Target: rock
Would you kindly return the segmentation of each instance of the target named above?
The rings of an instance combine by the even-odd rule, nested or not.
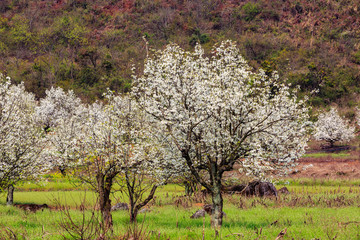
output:
[[[212,215],[212,211],[213,207],[211,204],[207,204],[203,206],[203,209],[201,209],[195,212],[190,218],[197,218],[204,217],[206,212],[208,215]],[[223,217],[226,217],[226,214],[223,212],[222,211]]]
[[[277,191],[273,184],[269,182],[259,182],[255,187],[255,195],[260,197],[273,196],[278,196]]]
[[[35,212],[39,210],[43,210],[44,208],[48,208],[50,207],[46,204],[38,205],[40,204],[19,204],[15,205],[15,206],[24,210],[27,211]]]
[[[203,206],[203,209],[207,214],[211,215],[212,213],[212,205],[211,204],[207,204]]]
[[[152,210],[148,208],[144,208],[140,210],[139,213],[142,213],[151,212]]]
[[[111,207],[111,211],[123,210],[127,210],[125,211],[129,210],[129,208],[127,204],[128,203],[120,203],[122,202],[118,203]]]
[[[197,211],[189,218],[195,219],[200,218],[205,216],[206,211],[203,209],[201,209]]]
[[[269,182],[268,182],[255,181],[251,182],[247,185],[244,184],[232,186],[233,187],[228,188],[228,192],[231,193],[240,193],[246,196],[257,196],[261,197],[268,196],[277,196],[277,191],[273,184]]]
[[[282,187],[284,188],[280,188],[280,189],[276,191],[279,193],[286,194],[290,194],[289,190],[285,187]]]

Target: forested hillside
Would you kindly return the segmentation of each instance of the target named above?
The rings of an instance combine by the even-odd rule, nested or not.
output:
[[[0,0],[0,71],[11,77],[16,82],[24,81],[27,89],[35,93],[39,97],[43,97],[45,90],[52,86],[60,86],[66,89],[72,89],[84,99],[90,101],[100,98],[107,87],[120,92],[127,92],[131,87],[131,68],[134,63],[140,70],[146,55],[145,43],[141,37],[146,36],[151,48],[160,49],[170,42],[174,42],[186,49],[191,49],[198,42],[209,51],[213,45],[225,39],[231,39],[237,41],[244,56],[254,68],[263,67],[269,74],[276,69],[285,80],[301,87],[302,91],[308,92],[314,89],[319,89],[318,93],[312,95],[311,102],[316,106],[335,102],[351,107],[355,106],[360,89],[360,6],[358,0],[279,0],[275,1],[265,0],[252,1],[244,0],[156,0],[152,1],[142,0],[42,0]]]

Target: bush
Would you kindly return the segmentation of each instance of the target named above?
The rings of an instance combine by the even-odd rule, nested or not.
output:
[[[249,2],[250,3],[246,3],[242,8],[242,9],[244,13],[244,19],[247,21],[252,21],[261,11],[260,7],[256,4]]]
[[[210,41],[210,38],[208,34],[201,34],[199,29],[195,29],[194,32],[191,37],[189,43],[191,46],[195,46],[198,42],[202,44],[204,44]]]
[[[357,64],[360,64],[360,51],[358,51],[353,54],[352,55],[352,61]]]
[[[263,11],[262,12],[260,17],[263,19],[268,20],[272,20],[277,22],[280,21],[280,15],[276,12],[272,10],[267,10],[267,9]]]

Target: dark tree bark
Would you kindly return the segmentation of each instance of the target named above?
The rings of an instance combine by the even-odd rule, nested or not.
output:
[[[223,204],[223,200],[221,190],[221,179],[222,175],[218,168],[217,163],[215,162],[211,162],[210,165],[210,176],[212,188],[211,189],[213,207],[212,210],[212,214],[211,225],[215,228],[216,232],[221,228],[222,224],[222,220],[223,214],[222,215]]]
[[[136,205],[130,207],[130,222],[132,222],[132,223],[136,222],[136,218],[138,213],[140,209],[148,204],[153,198],[157,188],[156,184],[155,186],[153,186],[147,198],[142,202]]]
[[[13,205],[13,197],[14,191],[14,187],[12,184],[8,186],[8,191],[7,198],[6,203],[7,201],[7,205]]]
[[[115,174],[104,174],[101,173],[97,174],[97,179],[99,199],[99,207],[102,215],[102,219],[104,224],[104,230],[112,229],[113,224],[111,212],[111,204],[110,195],[114,177],[117,175]]]
[[[128,191],[129,200],[130,208],[130,220],[131,224],[136,222],[137,215],[140,209],[148,204],[153,198],[157,188],[157,185],[153,185],[147,198],[142,201],[142,202],[138,203],[138,201],[140,201],[142,196],[144,192],[144,188],[141,187],[141,179],[144,177],[136,174],[132,175],[131,177],[128,171],[125,172],[125,173],[127,189]],[[139,183],[137,186],[137,181],[139,181]]]
[[[223,201],[221,189],[222,185],[221,186],[222,173],[228,168],[220,167],[218,166],[217,161],[210,160],[209,166],[206,169],[210,177],[210,184],[202,179],[199,174],[198,169],[196,169],[192,163],[191,159],[187,150],[182,150],[182,155],[185,159],[188,166],[192,174],[198,183],[199,183],[203,186],[211,193],[212,197],[212,204],[213,204],[211,225],[215,228],[216,234],[218,234],[218,230],[221,228],[222,224],[223,210],[222,212],[223,206]],[[231,165],[229,168],[233,167]]]

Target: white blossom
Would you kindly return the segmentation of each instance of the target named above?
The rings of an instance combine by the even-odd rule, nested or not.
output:
[[[308,120],[308,108],[305,100],[297,99],[296,90],[292,91],[287,85],[279,83],[277,74],[269,77],[261,70],[257,73],[253,72],[244,59],[240,56],[239,51],[233,42],[225,41],[215,48],[211,57],[206,57],[202,48],[198,44],[193,52],[187,52],[174,44],[168,45],[165,50],[155,52],[153,56],[146,60],[143,75],[134,78],[132,90],[141,107],[160,125],[159,135],[167,136],[171,140],[175,156],[183,156],[183,165],[186,164],[197,181],[213,193],[214,213],[213,218],[215,227],[220,224],[222,201],[220,190],[222,176],[225,171],[233,170],[234,164],[238,163],[241,168],[260,177],[262,172],[274,172],[280,168],[287,169],[294,165],[296,159],[303,154],[308,138],[308,132],[311,124]]]
[[[40,104],[36,108],[36,112],[39,117],[45,128],[50,128],[55,126],[64,119],[69,119],[75,112],[80,105],[81,107],[81,100],[77,97],[75,95],[71,90],[66,93],[61,87],[56,88],[52,87],[50,90],[46,90],[46,97],[40,100]]]
[[[206,165],[210,162],[216,162],[221,170],[230,170],[235,162],[240,163],[242,167],[253,172],[273,170],[276,165],[288,167],[303,153],[307,142],[310,123],[308,119],[308,108],[304,100],[299,100],[296,96],[296,92],[290,90],[288,86],[279,83],[277,75],[269,79],[262,70],[255,74],[240,55],[238,50],[232,42],[227,41],[215,48],[212,58],[204,57],[202,48],[198,45],[194,52],[186,52],[176,45],[171,44],[163,51],[156,52],[152,59],[147,59],[143,76],[134,78],[133,91],[141,105],[154,119],[158,120],[162,127],[162,132],[170,136],[180,152],[187,151],[190,155],[192,164],[196,166]]]
[[[41,153],[45,145],[45,138],[41,126],[37,124],[38,120],[35,111],[36,102],[33,94],[26,92],[23,84],[13,85],[10,82],[10,78],[5,78],[1,73],[0,78],[0,165],[0,189],[17,183],[22,180],[30,178],[35,178],[49,167],[47,162],[41,157]]]
[[[64,173],[67,168],[72,167],[76,165],[76,158],[74,152],[74,147],[76,144],[76,138],[83,136],[82,131],[85,118],[86,110],[85,106],[78,97],[76,97],[72,91],[66,93],[59,87],[57,88],[52,88],[46,91],[46,97],[40,100],[40,104],[36,108],[36,113],[40,123],[46,131],[46,137],[50,144],[47,147],[44,152],[44,156],[52,167],[57,167]]]
[[[318,120],[315,125],[315,131],[313,136],[317,140],[323,140],[327,142],[332,146],[338,141],[347,142],[354,138],[355,127],[349,126],[348,122],[341,118],[338,113],[336,108],[332,108],[327,112],[323,112],[319,114]]]

